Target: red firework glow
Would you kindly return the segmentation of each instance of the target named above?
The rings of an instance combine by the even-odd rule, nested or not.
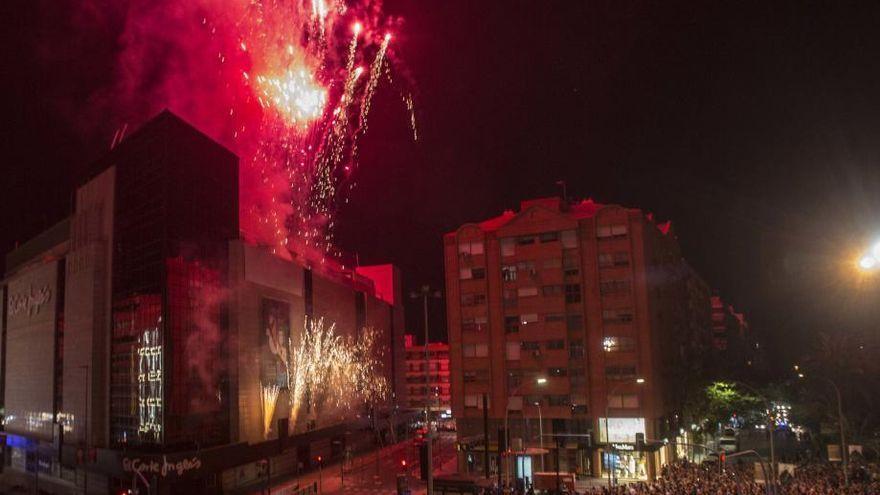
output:
[[[121,39],[120,80],[111,97],[114,108],[128,108],[133,120],[168,106],[235,150],[241,158],[241,222],[244,235],[253,241],[271,245],[278,256],[289,257],[294,253],[312,258],[333,254],[333,223],[341,194],[351,187],[351,172],[356,169],[359,137],[366,131],[374,91],[384,78],[391,82],[390,30],[394,24],[382,15],[379,1],[305,0],[131,0],[127,6],[125,31]],[[412,97],[403,91],[402,97],[412,117]]]

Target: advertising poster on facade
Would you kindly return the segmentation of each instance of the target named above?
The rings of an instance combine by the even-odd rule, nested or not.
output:
[[[261,299],[261,323],[262,331],[261,360],[261,383],[265,386],[274,384],[281,388],[286,388],[287,382],[286,371],[289,360],[290,318],[290,305],[285,302],[269,299]]]
[[[598,424],[599,430],[599,439],[600,443],[635,443],[635,439],[636,433],[640,433],[645,434],[645,422],[644,418],[607,418],[607,431],[606,428],[606,418],[599,418]],[[610,436],[607,432],[610,431]]]

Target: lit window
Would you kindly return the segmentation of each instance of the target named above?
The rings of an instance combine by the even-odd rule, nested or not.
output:
[[[521,323],[524,325],[527,325],[531,323],[535,323],[538,322],[539,318],[538,314],[534,313],[529,313],[531,314],[524,314],[520,316]]]
[[[635,348],[635,339],[628,337],[607,336],[603,340],[603,350],[606,352],[632,352]]]
[[[502,280],[507,281],[515,281],[517,278],[517,265],[502,265],[501,271],[502,275]]]
[[[521,349],[519,344],[516,342],[507,342],[506,349],[506,356],[507,360],[511,360],[511,361],[520,359],[520,353]]]
[[[476,255],[484,253],[484,246],[482,241],[464,241],[459,243],[459,253],[462,254]]]
[[[537,287],[519,287],[517,291],[518,297],[526,297],[537,296],[538,292]]]
[[[514,238],[503,238],[500,240],[501,252],[501,256],[513,256],[515,253],[515,247],[516,243]]]

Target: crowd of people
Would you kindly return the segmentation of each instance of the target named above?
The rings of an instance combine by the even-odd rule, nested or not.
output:
[[[763,495],[768,493],[766,485],[755,481],[754,473],[751,466],[727,466],[723,471],[714,466],[702,466],[685,462],[664,467],[660,477],[656,481],[626,484],[614,487],[597,487],[585,491],[589,495]],[[842,470],[827,464],[809,464],[796,469],[792,475],[786,472],[779,476],[775,495],[857,495],[880,494],[880,482],[873,478],[862,465],[853,467],[848,488],[845,482]]]

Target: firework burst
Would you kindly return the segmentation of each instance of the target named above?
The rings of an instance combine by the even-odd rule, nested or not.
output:
[[[314,320],[310,319],[306,325],[299,343],[290,342],[291,363],[287,368],[290,412],[290,421],[294,428],[304,406],[312,419],[327,419],[343,415],[365,404],[373,404],[387,398],[389,390],[388,382],[382,374],[381,352],[377,342],[377,332],[370,327],[364,328],[357,338],[344,338],[336,333],[334,324],[325,325],[323,319]]]

